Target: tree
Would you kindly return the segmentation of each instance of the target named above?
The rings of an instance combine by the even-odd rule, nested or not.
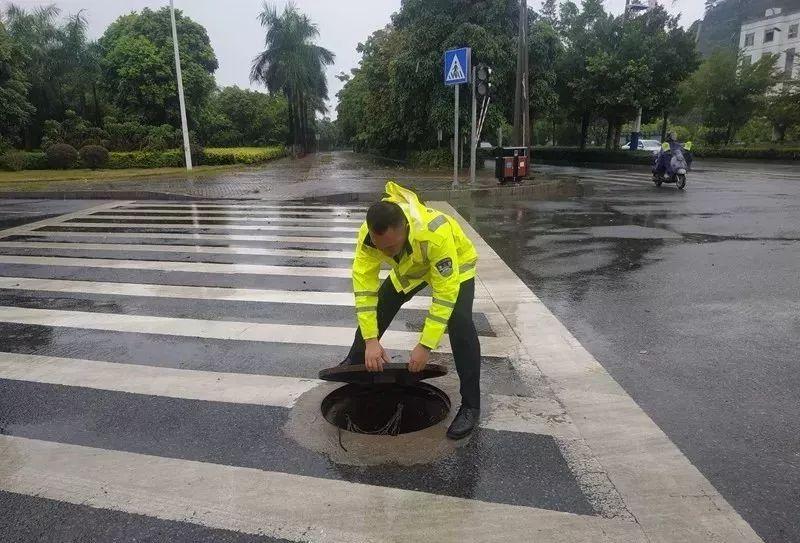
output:
[[[443,86],[443,50],[467,45],[471,46],[473,63],[483,62],[492,67],[493,95],[484,130],[491,134],[505,117],[511,117],[515,60],[508,52],[514,50],[518,4],[513,0],[482,0],[478,2],[406,0],[388,26],[373,33],[358,49],[362,56],[360,64],[339,94],[338,121],[343,138],[359,147],[394,150],[400,153],[437,146],[437,132],[441,129],[446,140],[452,137],[453,109],[453,88]],[[460,86],[462,101],[459,141],[470,132],[469,114],[467,85]]]
[[[661,138],[665,140],[670,112],[679,110],[679,86],[700,66],[700,56],[696,46],[695,34],[691,31],[681,28],[678,17],[672,17],[660,6],[632,20],[630,26],[640,37],[637,44],[629,43],[625,47],[635,46],[647,55],[647,62],[652,71],[651,77],[653,82],[647,90],[647,100],[642,101],[645,108],[645,118],[662,118]]]
[[[281,94],[270,95],[250,90],[246,90],[231,86],[215,91],[210,98],[202,113],[203,122],[199,125],[199,134],[205,145],[232,146],[260,146],[285,142],[287,134],[288,105],[285,97]]]
[[[95,119],[99,119],[97,94],[88,99],[97,79],[97,60],[86,37],[86,20],[82,12],[68,17],[62,25],[56,21],[61,11],[52,5],[33,9],[29,11],[12,4],[4,12],[8,32],[24,59],[24,70],[29,84],[28,99],[36,109],[36,114],[25,128],[23,136],[26,149],[39,145],[43,123],[48,119],[63,119],[66,111],[71,110],[85,117],[91,111],[89,105],[93,103]]]
[[[180,121],[169,8],[165,7],[155,11],[146,8],[140,13],[133,13],[120,17],[108,27],[98,42],[102,60],[103,84],[111,102],[124,115],[151,124],[171,124],[176,127]],[[176,10],[175,14],[188,121],[191,126],[196,126],[202,107],[215,87],[213,73],[219,66],[205,28]]]
[[[730,143],[737,129],[744,125],[752,116],[754,112],[764,105],[767,91],[775,86],[778,81],[775,71],[776,55],[766,55],[754,64],[747,64],[742,57],[735,52],[719,49],[708,58],[685,84],[683,91],[686,98],[686,105],[699,111],[705,123],[710,127],[717,129],[726,143]]]
[[[287,97],[289,109],[288,114],[290,143],[297,149],[309,150],[313,136],[313,129],[308,118],[314,119],[316,112],[325,112],[324,102],[328,97],[324,68],[334,62],[334,53],[314,43],[319,34],[318,26],[305,15],[299,12],[292,3],[288,3],[280,15],[276,7],[265,3],[258,19],[266,30],[265,49],[253,60],[250,77],[251,81],[263,83],[271,93],[281,92]]]
[[[546,2],[543,11],[544,18],[537,20],[532,17],[529,33],[529,51],[530,79],[529,83],[531,111],[530,116],[532,126],[539,120],[549,119],[554,127],[559,117],[559,99],[557,87],[557,74],[556,69],[558,61],[563,52],[563,48],[555,27],[558,21],[555,11],[555,2],[551,0],[552,12],[546,13],[550,8]],[[555,127],[552,133],[552,138],[555,143]]]
[[[24,73],[24,58],[9,36],[1,20],[0,22],[0,149],[6,145],[16,142],[22,129],[28,124],[35,110],[26,97],[29,86]]]
[[[796,126],[800,126],[800,78],[795,78],[782,83],[779,90],[768,95],[764,109],[764,115],[772,123],[775,139],[781,142],[785,141],[787,131]]]

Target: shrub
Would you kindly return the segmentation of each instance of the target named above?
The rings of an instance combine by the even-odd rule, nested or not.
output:
[[[146,150],[153,151],[161,151],[176,148],[183,143],[178,141],[180,140],[180,132],[167,123],[156,127],[151,127],[146,139]]]
[[[108,150],[101,146],[97,145],[86,145],[80,149],[80,156],[84,165],[93,170],[104,167],[108,162],[109,158],[109,154]]]
[[[46,150],[47,162],[50,168],[57,169],[68,169],[74,167],[74,166],[78,160],[78,152],[73,146],[63,143],[57,143],[52,145]]]
[[[25,170],[41,170],[48,169],[48,164],[47,157],[46,153],[42,152],[25,152],[26,161]]]
[[[453,161],[453,155],[449,149],[440,148],[421,151],[417,151],[410,153],[408,160],[410,166],[417,168],[430,169],[438,169],[445,168],[452,165]]]
[[[8,150],[0,158],[0,165],[5,168],[11,171],[20,171],[25,169],[27,165],[27,158],[25,152],[14,150]]]
[[[105,119],[105,125],[109,140],[109,148],[114,151],[132,151],[141,149],[146,145],[146,141],[150,128],[135,121],[122,122],[118,122],[114,119],[109,117]]]
[[[270,147],[260,148],[252,148],[248,147],[238,148],[207,148],[204,153],[203,160],[203,164],[210,165],[251,164],[257,164],[266,162],[286,155],[286,150],[283,145]]]
[[[181,150],[155,151],[110,152],[108,167],[112,169],[141,168],[155,168],[178,167],[184,166],[184,156],[182,148]]]

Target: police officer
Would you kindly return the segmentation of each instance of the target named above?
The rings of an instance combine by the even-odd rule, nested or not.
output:
[[[360,228],[352,271],[358,327],[350,352],[342,364],[365,364],[368,371],[381,371],[389,358],[379,340],[403,304],[428,285],[432,287],[432,302],[418,343],[411,352],[408,364],[409,372],[421,372],[429,360],[431,350],[436,349],[447,328],[459,378],[462,404],[447,432],[449,439],[461,439],[470,434],[478,422],[480,413],[480,344],[472,316],[477,256],[476,250],[459,225],[452,217],[423,205],[415,193],[389,181],[383,199],[369,208],[365,222]],[[389,277],[381,284],[378,273],[383,262],[392,267]]]

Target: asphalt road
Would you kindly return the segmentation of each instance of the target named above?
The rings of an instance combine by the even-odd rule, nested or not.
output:
[[[641,169],[605,169],[538,166],[539,176],[562,176],[561,197],[527,198],[484,206],[461,206],[460,210],[494,248],[766,541],[773,542],[800,542],[800,290],[800,166],[697,161],[684,192],[668,185],[656,188]]]
[[[6,376],[18,371],[27,376],[0,380],[0,443],[19,444],[25,470],[33,492],[0,491],[0,533],[19,540],[98,540],[275,541],[261,533],[305,539],[302,514],[288,520],[286,531],[243,530],[229,518],[247,519],[252,509],[308,506],[334,530],[358,526],[360,536],[403,519],[392,510],[364,526],[345,507],[369,488],[393,489],[400,505],[418,506],[421,493],[434,494],[446,511],[449,498],[479,500],[510,516],[523,505],[518,528],[538,514],[563,513],[583,523],[573,533],[592,541],[592,531],[625,526],[626,495],[606,503],[591,492],[599,487],[606,499],[617,491],[586,477],[603,459],[575,458],[566,437],[576,435],[575,413],[561,409],[545,379],[522,380],[523,361],[498,351],[484,357],[483,391],[496,400],[475,439],[459,449],[436,452],[425,468],[397,469],[343,456],[341,442],[304,442],[323,427],[301,416],[318,413],[318,396],[303,400],[317,371],[338,361],[350,338],[349,243],[362,211],[320,207],[253,210],[243,203],[197,209],[185,204],[133,203],[111,210],[89,209],[102,201],[0,200],[0,230],[60,216],[32,231],[21,230],[0,239],[0,330],[4,339],[0,366]],[[769,542],[800,542],[800,344],[800,174],[795,166],[697,161],[685,191],[651,185],[646,170],[537,166],[537,176],[558,180],[558,186],[528,196],[457,203],[457,209],[763,539]],[[191,481],[226,482],[245,469],[284,474],[290,491],[282,500],[253,493],[204,493],[201,488],[168,500],[184,473]],[[484,347],[501,344],[509,325],[486,291],[475,319]],[[354,171],[368,171],[374,183],[397,172],[376,170],[349,155],[322,162],[343,192],[352,190]],[[55,484],[35,483],[59,468],[85,470],[90,480],[97,461],[109,470],[96,475],[105,494],[88,497],[68,477]],[[400,337],[398,356],[422,325],[424,306],[404,308],[392,328]],[[155,477],[153,485],[132,498],[110,491],[125,475]],[[202,498],[217,499],[230,496],[237,514],[213,517]],[[246,400],[248,379],[261,379],[270,390],[262,398]],[[427,434],[404,443],[412,455],[436,442]],[[264,229],[252,231],[245,214],[273,217]],[[451,374],[443,387],[456,400],[457,383]],[[552,540],[571,541],[573,532],[556,529]],[[287,325],[307,329],[306,335],[286,337]],[[32,371],[26,364],[50,364],[52,373]],[[311,491],[315,499],[294,503],[290,497]],[[5,472],[0,458],[0,482],[11,486]],[[382,459],[395,460],[394,442]],[[499,537],[489,518],[482,527]],[[320,178],[312,191],[328,192]],[[453,364],[445,352],[436,361]],[[232,384],[218,385],[218,373]],[[191,215],[174,218],[181,207]]]

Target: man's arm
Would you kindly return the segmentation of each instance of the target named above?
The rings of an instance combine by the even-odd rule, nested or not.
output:
[[[379,334],[377,319],[377,308],[378,292],[380,285],[379,275],[381,260],[364,246],[364,239],[369,234],[365,224],[360,230],[352,271],[353,285],[358,323],[363,337],[366,340],[377,338]]]
[[[419,342],[423,346],[433,350],[438,347],[454,308],[460,290],[459,269],[456,247],[452,235],[447,234],[440,245],[433,245],[429,247],[430,271],[432,294],[432,301]],[[448,224],[446,228],[450,228]]]

